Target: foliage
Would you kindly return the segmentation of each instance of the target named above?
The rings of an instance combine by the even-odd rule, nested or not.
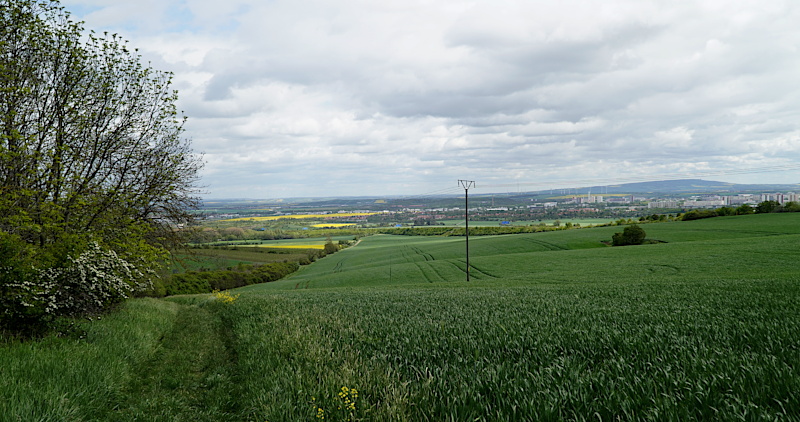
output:
[[[640,245],[644,242],[646,235],[645,231],[640,227],[635,224],[624,228],[623,232],[613,234],[612,241],[613,246]]]
[[[206,271],[191,271],[181,274],[174,274],[164,281],[166,295],[195,294],[230,289],[254,284],[271,282],[280,279],[297,270],[300,265],[296,262],[276,262],[259,265],[243,265],[228,270]]]
[[[58,317],[97,313],[111,305],[132,296],[134,292],[146,290],[150,286],[147,276],[136,266],[118,256],[115,251],[102,248],[94,241],[79,253],[60,256],[58,251],[45,254],[14,236],[0,232],[0,258],[6,265],[0,269],[0,329],[13,329],[24,334],[29,334],[39,329],[41,325]]]
[[[780,207],[780,203],[776,201],[768,200],[769,201],[764,201],[758,204],[756,208],[756,213],[770,213],[776,211]]]
[[[334,244],[332,240],[328,239],[325,244],[323,249],[326,254],[332,254],[338,251],[340,247],[336,244]]]
[[[171,89],[171,75],[141,65],[141,57],[116,35],[86,33],[55,0],[0,0],[0,180],[0,231],[40,250],[29,254],[48,258],[52,268],[39,264],[34,276],[25,269],[6,270],[3,289],[18,289],[18,297],[2,297],[2,301],[20,301],[30,312],[52,314],[54,305],[71,313],[102,307],[130,294],[128,288],[144,287],[138,276],[162,258],[164,250],[180,243],[188,231],[176,229],[193,221],[189,210],[197,205],[194,184],[202,164],[182,135],[184,118],[176,111],[177,93]],[[60,292],[57,305],[51,302],[53,290]]]
[[[736,210],[730,207],[721,207],[715,210],[718,216],[730,216],[737,215]]]
[[[756,213],[761,214],[779,212],[800,212],[800,204],[793,202],[789,202],[782,204],[776,201],[768,200],[760,203],[754,208],[747,204],[743,204],[735,209],[728,207],[722,207],[717,209],[697,210],[693,210],[689,211],[683,215],[682,220],[687,221],[722,216],[745,215]]]
[[[791,201],[786,203],[782,206],[780,211],[783,212],[800,212],[800,203],[793,201]]]
[[[682,221],[688,221],[715,217],[719,216],[716,210],[692,210],[683,214]]]

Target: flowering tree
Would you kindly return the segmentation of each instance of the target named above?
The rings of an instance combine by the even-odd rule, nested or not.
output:
[[[5,234],[8,245],[19,241],[36,249],[38,269],[59,267],[64,274],[79,268],[80,259],[118,260],[89,279],[118,277],[133,287],[140,286],[145,273],[137,269],[151,266],[165,250],[181,242],[179,227],[191,224],[198,200],[195,186],[203,160],[190,149],[189,141],[182,137],[185,118],[176,110],[177,92],[171,89],[171,75],[142,65],[140,56],[116,35],[86,33],[55,0],[0,0],[0,173],[0,234]],[[55,283],[63,287],[64,277],[37,271],[26,275],[27,283]],[[119,291],[114,281],[103,288]]]

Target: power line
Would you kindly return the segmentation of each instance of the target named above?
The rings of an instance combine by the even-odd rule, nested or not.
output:
[[[470,187],[475,187],[475,181],[459,180],[459,186],[463,187],[465,191],[465,223],[466,245],[466,281],[470,281],[469,247],[469,209],[468,192]]]

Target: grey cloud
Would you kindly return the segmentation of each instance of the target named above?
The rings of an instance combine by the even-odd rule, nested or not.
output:
[[[190,117],[187,132],[210,161],[205,174],[212,196],[290,196],[337,193],[418,193],[467,176],[479,180],[568,180],[603,177],[613,167],[635,174],[760,166],[800,159],[800,140],[796,126],[800,111],[798,5],[742,2],[658,3],[634,1],[498,2],[357,2],[236,0],[223,5],[207,0],[185,3],[169,0],[153,10],[152,22],[165,22],[178,7],[190,13],[179,38],[156,27],[124,17],[128,6],[141,8],[146,0],[135,0],[127,6],[109,0],[87,18],[87,24],[134,31],[129,38],[149,40],[142,50],[155,64],[176,72],[181,91],[181,105]],[[69,0],[73,5],[91,0]]]

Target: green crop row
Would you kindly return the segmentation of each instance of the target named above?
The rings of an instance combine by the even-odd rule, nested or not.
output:
[[[800,386],[800,354],[795,337],[800,327],[799,278],[787,279],[739,279],[677,284],[656,280],[615,284],[540,284],[533,288],[470,286],[465,283],[445,289],[328,289],[265,295],[244,295],[237,307],[226,308],[226,323],[232,327],[240,368],[250,375],[243,381],[242,411],[252,419],[285,420],[312,419],[314,397],[319,407],[336,409],[336,391],[343,386],[357,388],[361,396],[354,414],[357,420],[626,420],[771,419],[800,417],[800,400],[795,393]]]

